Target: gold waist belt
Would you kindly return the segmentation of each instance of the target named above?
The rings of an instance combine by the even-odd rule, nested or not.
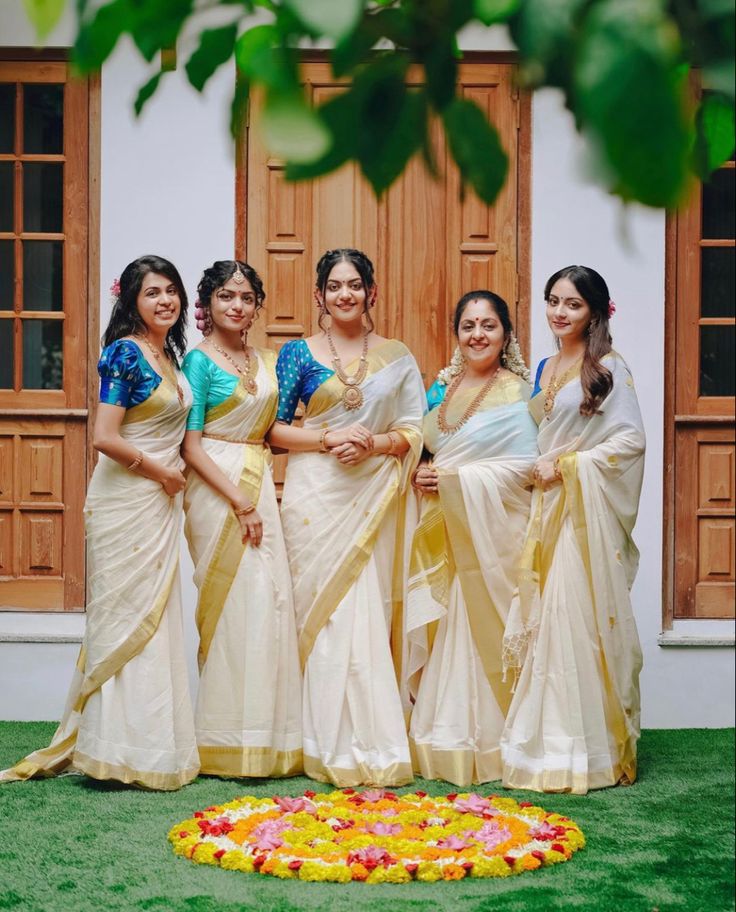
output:
[[[222,441],[240,444],[255,445],[263,446],[265,442],[264,438],[259,439],[239,438],[234,438],[202,431],[202,437],[205,438],[214,439]]]

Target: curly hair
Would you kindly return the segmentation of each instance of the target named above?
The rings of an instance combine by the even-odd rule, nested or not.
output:
[[[209,312],[212,295],[220,288],[239,270],[250,283],[256,298],[256,312],[262,308],[266,295],[261,278],[252,266],[243,261],[233,260],[220,260],[213,263],[211,267],[204,270],[197,288],[198,298],[198,304],[205,312],[205,323],[210,326],[210,330],[204,330],[206,335],[211,329],[211,316]]]
[[[186,333],[188,302],[188,297],[178,270],[170,261],[155,255],[144,255],[129,263],[122,272],[119,280],[120,290],[114,302],[110,319],[102,337],[102,344],[105,348],[115,341],[128,335],[146,334],[146,327],[138,311],[137,302],[145,276],[151,273],[162,275],[175,285],[180,299],[180,313],[175,323],[168,331],[164,345],[164,350],[169,359],[178,366],[178,358],[182,357],[186,349]]]
[[[327,283],[332,269],[340,262],[346,262],[354,266],[362,281],[366,292],[366,304],[364,312],[369,326],[369,331],[373,331],[375,327],[369,312],[368,296],[375,285],[374,270],[373,264],[369,257],[363,252],[353,248],[338,248],[325,252],[317,263],[316,272],[316,287],[324,297],[326,291]],[[318,324],[324,332],[323,321],[325,314],[322,310],[318,319]]]
[[[578,293],[589,306],[592,316],[585,339],[586,346],[581,367],[581,383],[583,390],[583,398],[579,407],[580,414],[587,417],[601,413],[600,406],[613,387],[613,377],[610,371],[601,363],[601,359],[612,350],[612,338],[610,334],[609,313],[610,294],[607,284],[600,274],[592,268],[580,265],[572,265],[559,270],[548,279],[544,291],[544,299],[548,302],[553,286],[561,279],[568,279],[574,286]]]

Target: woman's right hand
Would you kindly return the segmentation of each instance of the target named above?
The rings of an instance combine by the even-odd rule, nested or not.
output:
[[[185,477],[179,468],[164,468],[160,482],[165,491],[171,498],[184,489],[186,482]]]
[[[438,493],[438,485],[439,475],[436,469],[430,465],[426,464],[422,464],[417,469],[412,479],[412,484],[420,493],[427,494],[434,494]]]
[[[338,430],[331,430],[326,433],[324,438],[324,442],[328,449],[332,449],[346,443],[352,443],[362,447],[369,452],[372,451],[374,446],[373,435],[368,429],[358,423],[356,423],[344,429]]]
[[[249,541],[255,547],[259,547],[263,537],[263,521],[257,510],[252,510],[246,514],[237,515],[240,527],[242,543]]]

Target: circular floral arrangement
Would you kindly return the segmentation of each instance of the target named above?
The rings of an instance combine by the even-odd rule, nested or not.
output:
[[[346,790],[323,794],[306,791],[302,797],[242,798],[195,813],[193,817],[174,826],[168,835],[175,853],[199,863],[217,865],[225,869],[310,881],[396,883],[510,876],[569,860],[574,852],[586,845],[582,831],[572,820],[525,802],[518,803],[511,798],[468,793],[431,797],[421,791],[400,796],[384,789]]]

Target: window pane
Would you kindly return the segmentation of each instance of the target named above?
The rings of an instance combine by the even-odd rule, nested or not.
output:
[[[700,396],[734,396],[736,392],[736,375],[734,371],[734,357],[736,353],[736,326],[701,326],[701,351]]]
[[[63,150],[63,110],[64,86],[60,84],[39,84],[25,84],[23,88],[24,152],[35,154],[61,154]]]
[[[0,243],[0,310],[14,310],[14,305],[13,295],[14,293],[14,241],[10,240],[2,240]]]
[[[0,153],[14,153],[14,148],[15,100],[16,92],[16,88],[14,83],[2,83],[0,86]]]
[[[706,317],[736,317],[735,295],[736,295],[734,268],[736,257],[734,248],[702,248],[701,293],[701,316]]]
[[[62,275],[63,265],[63,245],[61,241],[24,241],[23,246],[23,310],[46,310],[59,311],[63,309]]]
[[[62,204],[63,198],[63,165],[55,163],[25,163],[23,167],[24,187],[24,230],[38,232],[61,232],[63,228]]]
[[[4,319],[0,321],[0,389],[13,389],[13,371],[14,363],[13,340],[13,333],[14,319]]]
[[[14,231],[14,207],[13,184],[13,176],[14,162],[0,162],[0,231]]]
[[[733,239],[735,235],[735,217],[734,194],[736,170],[730,168],[717,170],[711,176],[708,182],[703,184],[702,211],[702,237],[706,239]]]
[[[63,384],[63,361],[62,342],[63,320],[23,320],[23,389],[61,389]]]

